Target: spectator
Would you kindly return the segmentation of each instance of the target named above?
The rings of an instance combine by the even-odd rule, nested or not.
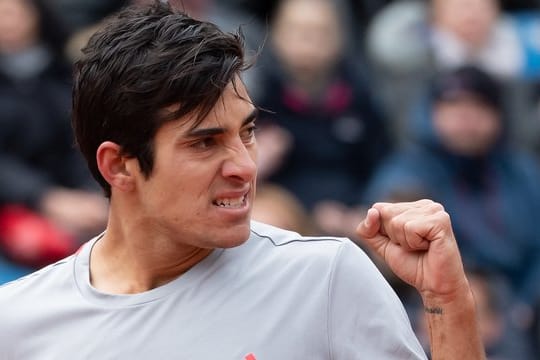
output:
[[[322,226],[324,231],[342,232],[350,226],[340,223],[356,201],[350,194],[359,193],[376,163],[388,151],[389,139],[385,124],[371,98],[366,80],[360,77],[348,61],[344,31],[336,3],[326,0],[285,0],[280,3],[273,20],[269,47],[261,60],[258,84],[265,86],[254,91],[257,95],[256,103],[273,112],[261,115],[259,142],[261,150],[260,174],[292,192],[315,217],[318,226]],[[329,212],[335,221],[327,223]],[[351,224],[357,223],[356,219]]]
[[[522,309],[524,303],[529,308],[538,301],[540,293],[540,238],[538,234],[537,224],[540,217],[540,169],[535,159],[529,154],[514,149],[505,141],[508,120],[500,106],[500,95],[496,82],[485,73],[475,68],[465,67],[440,76],[435,81],[432,92],[432,106],[427,110],[423,120],[424,128],[416,143],[392,156],[380,166],[366,194],[366,202],[390,200],[411,200],[426,197],[435,199],[443,204],[453,219],[453,225],[465,264],[501,275],[510,284],[514,297],[515,309]],[[530,320],[521,318],[516,326],[527,328]]]
[[[507,120],[500,105],[497,83],[486,74],[475,68],[464,67],[437,78],[432,91],[432,107],[426,110],[423,130],[416,143],[404,150],[398,152],[381,165],[367,192],[368,201],[402,198],[432,197],[442,202],[453,216],[456,230],[465,259],[506,273],[519,290],[522,298],[531,300],[540,293],[540,287],[537,283],[538,278],[525,276],[535,275],[540,262],[532,260],[540,244],[535,225],[540,215],[540,187],[537,181],[540,177],[540,170],[535,160],[527,153],[519,152],[505,143]]]
[[[2,252],[10,258],[34,267],[41,266],[64,256],[76,247],[78,236],[87,236],[103,226],[106,218],[106,203],[93,187],[87,189],[87,184],[91,184],[89,173],[74,147],[69,120],[70,96],[70,68],[61,55],[64,37],[60,30],[60,24],[55,22],[41,0],[0,0],[0,241]]]
[[[399,1],[389,6],[376,17],[370,31],[368,42],[369,52],[375,61],[389,69],[399,72],[407,72],[432,67],[438,70],[452,69],[464,65],[475,65],[500,78],[518,78],[524,75],[527,64],[525,50],[511,17],[501,12],[498,0],[432,0],[429,6],[417,1]],[[404,47],[404,39],[411,45]]]
[[[535,40],[540,20],[537,12],[532,12],[528,15],[503,13],[497,0],[433,0],[429,2],[419,1],[397,1],[389,5],[375,17],[368,30],[367,43],[367,54],[377,70],[381,96],[394,122],[401,140],[407,140],[407,125],[406,120],[417,98],[425,89],[430,79],[436,72],[454,69],[461,66],[474,65],[503,81],[505,86],[503,99],[517,116],[510,130],[517,141],[530,143],[529,134],[521,129],[529,127],[531,104],[523,101],[529,91],[529,79],[540,77],[540,48]]]

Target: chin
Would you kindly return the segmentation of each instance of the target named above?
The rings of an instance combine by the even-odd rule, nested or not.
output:
[[[248,222],[245,224],[232,226],[226,230],[216,235],[216,238],[219,238],[217,247],[224,248],[231,248],[242,245],[249,239],[250,233],[250,223]]]

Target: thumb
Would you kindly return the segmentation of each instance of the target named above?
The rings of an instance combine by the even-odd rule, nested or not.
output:
[[[389,239],[385,235],[381,233],[381,216],[378,210],[374,208],[368,210],[366,217],[357,227],[356,232],[359,237],[366,245],[366,246],[379,255],[384,258],[385,245],[389,243]]]
[[[359,237],[363,239],[370,239],[377,235],[379,231],[380,227],[380,215],[378,210],[374,208],[370,208],[368,211],[364,220],[360,222],[356,229],[356,232]]]

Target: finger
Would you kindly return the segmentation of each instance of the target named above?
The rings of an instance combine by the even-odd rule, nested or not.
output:
[[[376,230],[381,235],[386,235],[391,242],[402,247],[407,251],[416,250],[426,250],[429,246],[429,241],[421,234],[407,229],[406,224],[411,221],[422,219],[420,224],[429,225],[425,220],[426,217],[436,213],[444,212],[444,208],[439,204],[427,199],[412,202],[390,203],[379,202],[374,204],[364,225],[371,225],[371,220],[377,215],[378,230],[368,228],[364,226],[360,226],[358,230],[361,237],[369,237],[374,236]],[[426,232],[426,234],[430,234],[430,230],[426,228],[421,230]]]
[[[375,236],[379,232],[380,228],[380,215],[378,210],[374,208],[370,208],[367,212],[365,219],[357,226],[356,231],[357,234],[360,238],[369,239]]]
[[[381,227],[380,219],[380,215],[377,209],[372,208],[367,211],[366,218],[358,226],[356,230],[358,236],[367,246],[384,259],[388,248],[396,245],[391,243]]]
[[[424,208],[413,208],[394,217],[382,223],[381,227],[385,228],[389,238],[392,242],[400,246],[406,251],[424,251],[428,249],[430,244],[428,237],[432,235],[433,229],[439,219],[438,216],[426,214]]]
[[[403,213],[413,211],[416,209],[427,209],[434,208],[441,205],[428,199],[423,199],[418,201],[408,202],[401,202],[395,203],[381,202],[375,203],[372,207],[377,209],[382,215],[383,219],[387,218],[391,218],[399,215]]]
[[[454,239],[449,217],[448,213],[444,211],[440,211],[432,214],[425,215],[421,218],[411,219],[407,225],[407,233],[411,238],[410,242],[422,242],[422,240],[429,243],[440,240],[452,240]]]
[[[429,249],[430,243],[428,239],[423,236],[424,232],[424,225],[423,220],[413,220],[405,223],[403,229],[404,241],[407,245],[408,249],[414,251],[424,251]]]
[[[407,241],[407,237],[405,233],[405,222],[411,217],[406,215],[411,212],[411,209],[417,209],[412,203],[377,203],[372,206],[380,213],[380,224],[381,222],[379,233],[387,236],[392,243],[402,247],[407,251],[411,251],[412,250]]]

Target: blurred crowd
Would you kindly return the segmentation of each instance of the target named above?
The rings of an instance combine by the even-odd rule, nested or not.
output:
[[[450,216],[478,304],[481,327],[489,359],[540,359],[540,186],[540,0],[272,0],[168,0],[192,16],[217,23],[224,31],[236,31],[240,27],[245,37],[247,54],[255,62],[243,78],[261,114],[258,120],[259,182],[253,218],[309,235],[331,234],[349,237],[361,246],[354,229],[371,203],[381,201],[411,201],[428,197],[443,204]],[[106,226],[107,203],[75,148],[70,126],[71,68],[91,34],[105,22],[106,16],[128,3],[142,3],[150,0],[0,0],[0,284],[64,257]],[[420,337],[428,337],[417,297],[373,257],[401,297]]]

